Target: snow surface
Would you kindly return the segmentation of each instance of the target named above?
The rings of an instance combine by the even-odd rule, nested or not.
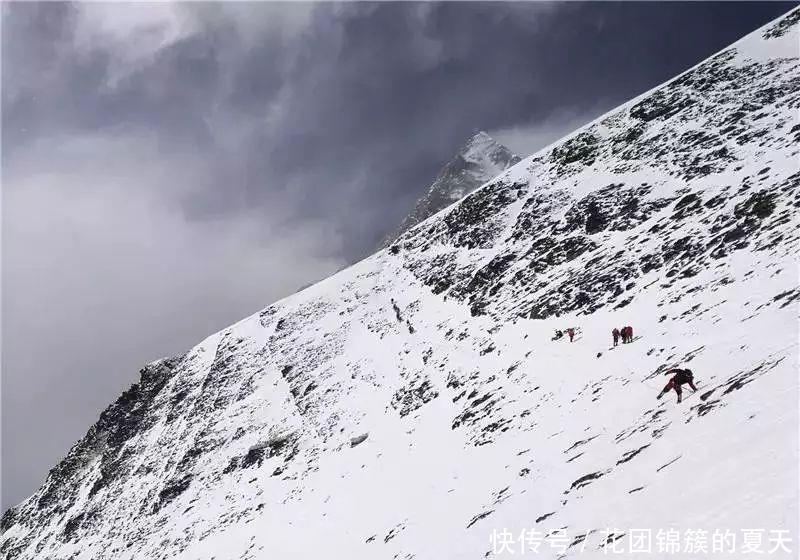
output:
[[[184,355],[149,364],[141,380],[108,409],[32,497],[3,515],[0,554],[10,559],[470,558],[522,556],[518,541],[511,552],[497,550],[497,534],[535,530],[551,538],[527,558],[601,558],[642,528],[653,531],[653,553],[619,554],[630,558],[798,558],[798,253],[800,64],[797,9],[675,79],[632,101],[517,165],[471,195],[404,233],[395,245],[204,340]],[[658,530],[677,530],[686,545],[690,529],[709,531],[731,530],[738,534],[735,552],[699,554],[658,552]],[[676,405],[674,392],[657,401],[668,367],[684,365],[694,370],[699,391]],[[762,554],[744,553],[745,529],[762,529]],[[611,328],[633,325],[635,342],[612,347]],[[789,530],[790,552],[771,550],[770,531]],[[554,329],[578,328],[576,341],[552,340]],[[567,535],[563,552],[552,545],[559,529]]]

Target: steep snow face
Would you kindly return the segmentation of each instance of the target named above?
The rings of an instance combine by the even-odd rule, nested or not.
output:
[[[410,214],[406,217],[397,229],[383,240],[382,247],[386,247],[407,230],[474,191],[479,187],[520,161],[519,157],[504,146],[498,143],[487,134],[482,131],[475,134],[459,151],[456,155],[440,172],[423,197],[418,200]]]
[[[686,557],[705,547],[704,558],[741,558],[756,546],[776,559],[798,557],[798,253],[800,64],[798,52],[798,9],[668,83],[634,100],[524,161],[460,202],[408,231],[391,247],[214,335],[180,357],[144,367],[140,381],[111,405],[32,497],[3,516],[0,552],[8,559],[482,558],[527,555],[545,558],[596,558],[619,549],[634,558],[675,558],[674,535]],[[677,405],[674,393],[656,401],[668,368],[683,365],[694,370],[699,390]],[[631,539],[641,529],[652,534],[651,553],[630,553]],[[613,347],[611,328],[633,325],[634,342]],[[731,531],[737,540],[716,553],[715,531]],[[578,328],[576,341],[552,340],[553,329]]]

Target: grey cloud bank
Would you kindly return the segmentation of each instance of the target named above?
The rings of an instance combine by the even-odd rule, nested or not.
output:
[[[22,500],[148,360],[183,352],[202,337],[363,256],[402,217],[439,168],[475,129],[487,129],[523,156],[616,104],[666,79],[792,7],[785,3],[535,4],[472,3],[294,4],[14,4],[3,5],[2,74],[2,300],[2,508]]]

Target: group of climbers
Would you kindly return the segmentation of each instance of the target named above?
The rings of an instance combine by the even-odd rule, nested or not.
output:
[[[693,391],[697,390],[694,381],[693,372],[689,369],[672,368],[666,371],[665,375],[672,375],[667,384],[657,396],[657,399],[661,399],[665,394],[672,390],[676,391],[678,404],[682,401],[682,385],[687,384]],[[633,340],[633,328],[630,326],[625,326],[620,329],[616,328],[612,330],[613,345],[617,346],[620,340],[624,343],[631,343]],[[571,343],[574,340],[575,328],[568,328],[566,331]],[[563,335],[562,330],[557,330],[553,340],[559,340]]]
[[[631,343],[633,340],[633,328],[630,326],[625,326],[620,329],[614,328],[612,332],[613,343],[614,347],[618,345],[620,337],[623,343]],[[575,328],[570,327],[563,331],[556,328],[553,340],[558,340],[563,337],[565,331],[568,336],[571,343],[573,342],[576,332]]]
[[[672,389],[677,393],[677,402],[681,404],[682,398],[682,385],[687,384],[693,391],[697,391],[697,387],[695,386],[693,372],[689,369],[671,368],[666,371],[664,375],[672,375],[667,384],[657,396],[659,400]],[[625,326],[620,329],[615,327],[612,331],[613,345],[617,346],[621,337],[623,343],[631,343],[633,340],[633,328],[630,326]],[[571,343],[573,342],[576,332],[575,327],[569,327],[564,330],[556,329],[552,340],[559,340],[563,338],[565,331]],[[402,320],[400,310],[393,298],[391,302],[398,320]]]
[[[620,337],[623,343],[629,343],[633,341],[633,330],[631,326],[625,326],[620,329],[614,328],[612,332],[613,345],[617,347]]]
[[[573,342],[576,332],[575,328],[570,327],[566,329],[566,334],[568,335],[570,342]],[[555,329],[554,337],[550,340],[557,340],[561,339],[564,335],[564,331],[559,329]]]

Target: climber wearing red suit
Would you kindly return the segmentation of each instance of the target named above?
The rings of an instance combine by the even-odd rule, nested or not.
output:
[[[691,370],[674,368],[667,371],[665,375],[675,374],[657,397],[659,399],[671,390],[674,389],[678,397],[677,402],[680,403],[682,399],[682,393],[681,384],[688,384],[693,391],[697,390],[693,381],[693,374]]]

